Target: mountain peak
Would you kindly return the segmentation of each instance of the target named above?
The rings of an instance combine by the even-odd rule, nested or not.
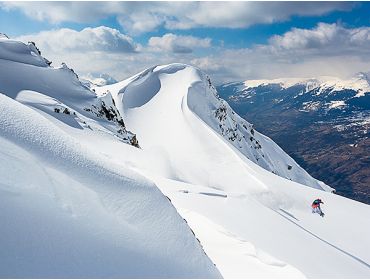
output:
[[[238,151],[252,163],[282,177],[319,189],[331,190],[331,188],[322,184],[308,175],[303,169],[288,156],[271,140],[255,131],[252,125],[236,114],[226,102],[220,98],[209,76],[196,67],[179,63],[160,65],[149,68],[131,78],[121,82],[96,89],[97,93],[108,90],[111,92],[118,109],[125,119],[128,129],[135,129],[143,150],[160,144],[165,140],[168,146],[166,149],[171,158],[176,157],[173,161],[181,163],[190,161],[190,146],[195,146],[198,154],[207,158],[205,143],[211,140],[205,135],[205,139],[199,139],[199,132],[189,131],[189,126],[193,121],[197,124],[206,125],[207,129],[222,139],[220,145],[230,146]],[[221,177],[213,183],[217,186],[224,184],[233,189],[238,187],[229,185],[235,175],[231,173]],[[197,164],[193,163],[192,171],[188,174],[181,175],[181,180],[189,181],[192,173],[196,173]],[[189,139],[187,143],[183,143],[183,139],[188,139],[187,133],[194,136],[195,141]],[[198,178],[200,183],[204,179]],[[149,129],[147,123],[151,124]]]

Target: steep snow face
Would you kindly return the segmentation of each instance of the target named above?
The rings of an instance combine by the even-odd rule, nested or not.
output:
[[[27,57],[27,50],[18,57],[19,48],[26,50],[29,46],[16,42],[14,49],[0,41],[0,177],[0,248],[0,276],[7,278],[209,278],[220,278],[218,270],[204,252],[188,226],[170,202],[153,183],[133,170],[124,158],[126,154],[140,155],[140,149],[128,145],[130,133],[126,131],[121,117],[110,94],[105,92],[98,96],[93,92],[82,86],[76,75],[64,65],[57,69],[44,65],[39,65]],[[120,161],[112,161],[108,153],[120,155]]]
[[[370,256],[366,247],[370,246],[369,236],[370,232],[370,208],[366,205],[352,201],[322,190],[323,186],[303,171],[299,174],[298,167],[269,139],[252,130],[251,126],[233,113],[226,103],[218,98],[207,77],[197,69],[183,64],[173,64],[150,68],[120,83],[95,89],[102,92],[110,91],[129,129],[135,129],[142,148],[141,152],[124,155],[133,168],[153,181],[166,194],[191,227],[203,245],[205,250],[224,277],[250,277],[283,278],[369,277]],[[282,173],[284,169],[297,174],[297,180],[306,180],[308,187],[277,175],[268,170],[269,165]],[[325,219],[311,213],[310,204],[319,196],[324,202]],[[119,161],[124,156],[107,149],[107,153],[113,161]],[[262,147],[257,149],[251,146],[247,136],[253,136]],[[232,140],[234,132],[236,141]]]
[[[192,180],[192,175],[198,178],[196,182],[202,184],[207,179],[216,187],[223,181],[233,182],[237,176],[232,173],[225,177],[225,168],[222,167],[227,159],[219,157],[220,179],[212,175],[204,176],[203,172],[204,166],[196,163],[198,157],[208,157],[216,158],[215,151],[211,150],[214,137],[221,137],[228,148],[243,154],[246,158],[273,173],[296,182],[319,189],[332,190],[329,186],[314,179],[270,139],[254,130],[252,125],[237,115],[224,100],[220,99],[208,76],[197,69],[180,64],[175,64],[168,66],[158,66],[144,71],[133,78],[111,86],[104,87],[96,90],[109,90],[115,98],[118,108],[128,122],[128,126],[139,133],[145,146],[152,147],[161,143],[168,149],[169,157],[174,164],[186,164],[185,170],[191,169],[192,171],[186,174],[176,174],[172,175],[186,181]],[[198,130],[213,130],[212,138],[205,138],[187,123],[191,122],[197,123],[205,128]],[[177,80],[177,86],[167,88],[163,86],[169,78]],[[230,157],[230,163],[234,161]],[[190,150],[194,150],[194,155]],[[225,156],[220,151],[220,155]]]
[[[199,82],[193,84],[189,91],[188,100],[189,108],[199,116],[205,122],[222,136],[245,156],[252,161],[267,170],[282,177],[305,185],[324,190],[331,191],[330,187],[314,179],[278,146],[269,138],[261,134],[254,129],[252,125],[243,119],[233,111],[226,101],[220,99],[208,76],[205,76],[203,73],[199,72],[200,77]]]

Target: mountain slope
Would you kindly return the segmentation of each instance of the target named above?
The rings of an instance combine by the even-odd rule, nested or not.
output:
[[[170,202],[153,183],[131,169],[125,161],[113,162],[107,156],[101,146],[106,140],[122,154],[133,152],[139,153],[140,149],[132,146],[133,134],[127,131],[110,95],[97,96],[82,85],[75,74],[64,66],[58,70],[40,62],[44,59],[29,45],[7,39],[0,39],[0,159],[1,163],[0,198],[0,248],[0,277],[43,278],[192,278],[198,277],[213,278],[221,277],[217,269],[207,256],[187,225]]]
[[[0,251],[0,274],[5,277],[71,277],[192,278],[249,277],[284,278],[369,277],[370,211],[368,206],[333,194],[328,187],[308,175],[272,141],[252,129],[249,123],[243,121],[217,95],[208,77],[198,69],[181,64],[152,67],[122,82],[90,90],[82,85],[75,74],[65,66],[58,69],[49,66],[29,63],[32,59],[2,52],[0,40],[0,92],[0,158],[1,162],[0,199],[0,246],[7,249]],[[311,212],[310,204],[317,196],[324,200],[325,219]],[[23,53],[30,53],[33,47],[25,45]]]
[[[206,76],[197,69],[180,63],[150,68],[127,80],[111,85],[94,89],[98,92],[110,92],[129,129],[135,129],[144,153],[140,156],[128,155],[129,160],[136,170],[152,180],[172,201],[178,210],[187,221],[224,277],[360,277],[368,277],[370,256],[365,248],[370,242],[368,237],[369,225],[369,207],[322,190],[318,182],[304,173],[299,174],[311,188],[273,174],[268,168],[268,158],[280,160],[281,165],[270,165],[282,172],[291,161],[281,162],[284,157],[283,152],[270,140],[254,132],[258,140],[263,139],[260,150],[245,144],[249,139],[241,139],[241,148],[227,133],[228,128],[238,127],[235,133],[242,137],[251,131],[246,121],[247,130],[239,130],[243,123],[236,114],[231,111],[223,101],[218,99],[212,86]],[[311,213],[310,204],[317,196],[325,200],[324,211],[326,215],[324,219]],[[256,155],[265,154],[266,160],[261,160],[263,168],[257,164]],[[112,160],[119,160],[119,155],[110,154]],[[294,165],[291,172],[297,172],[298,165]],[[218,111],[224,114],[220,121]],[[320,252],[320,260],[314,252]],[[226,248],[235,248],[225,253]]]
[[[191,174],[177,174],[173,176],[178,179],[188,181],[187,176],[194,176],[195,182],[210,184],[209,179],[215,187],[222,182],[230,184],[238,177],[231,173],[226,175],[223,165],[226,159],[218,159],[220,171],[214,173],[219,174],[220,178],[214,176],[205,176],[201,167],[197,165],[197,157],[211,157],[216,160],[218,154],[224,156],[222,152],[217,152],[214,148],[210,139],[202,139],[202,135],[197,131],[212,130],[215,138],[221,137],[230,145],[229,149],[235,149],[253,162],[268,170],[285,178],[319,189],[331,190],[331,188],[322,183],[315,180],[300,167],[283,151],[272,141],[268,138],[255,131],[251,125],[234,113],[227,103],[219,98],[209,79],[199,71],[181,64],[175,64],[168,67],[157,67],[151,68],[139,74],[135,77],[117,84],[95,89],[99,92],[109,91],[113,96],[118,109],[125,117],[129,127],[134,128],[142,137],[143,145],[147,147],[163,142],[166,146],[168,154],[174,165],[184,164],[187,168],[178,167],[179,171],[192,169]],[[185,84],[179,90],[175,87],[163,88],[160,76],[165,80],[167,76],[181,71],[188,72],[182,76],[174,75],[179,84]],[[200,123],[189,118],[195,118],[193,113],[207,125],[196,130],[187,124]],[[152,103],[147,105],[143,113],[141,107],[153,99]],[[229,158],[229,164],[237,164],[233,158]],[[153,122],[153,126],[147,127],[147,122]],[[189,147],[184,155],[183,151],[185,146]],[[166,137],[165,144],[162,138]],[[238,168],[234,168],[236,173]]]

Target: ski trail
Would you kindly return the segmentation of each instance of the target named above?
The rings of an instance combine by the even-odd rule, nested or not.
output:
[[[198,194],[210,196],[225,198],[227,198],[227,195],[223,194],[220,194],[208,192],[199,192]]]
[[[358,257],[353,255],[338,247],[323,239],[317,235],[308,230],[294,221],[285,216],[277,211],[273,209],[271,210],[275,211],[278,214],[283,217],[287,220],[294,224],[303,230],[321,241],[334,248],[346,255],[360,263],[370,269],[370,265]]]
[[[281,208],[280,207],[280,211],[281,211],[286,214],[293,218],[294,219],[298,221],[299,221],[296,217],[287,211]]]

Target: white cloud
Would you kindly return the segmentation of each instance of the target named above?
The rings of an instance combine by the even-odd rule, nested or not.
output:
[[[249,2],[232,1],[228,2],[200,2],[198,8],[188,15],[194,26],[221,27],[240,28],[249,26],[260,23],[271,23],[283,21],[288,19],[293,15],[307,16],[314,15],[321,15],[334,10],[344,10],[349,8],[348,3],[328,2],[320,2],[320,4],[309,2]]]
[[[52,23],[69,22],[87,23],[104,18],[111,14],[115,14],[118,8],[120,11],[123,7],[123,5],[116,2],[98,2],[54,1],[38,1],[40,2],[26,1],[20,2],[16,1],[0,3],[0,7],[7,10],[16,9],[20,10],[29,17],[41,21],[47,21]]]
[[[94,28],[86,28],[80,31],[65,28],[46,31],[31,35],[27,35],[14,38],[25,42],[34,41],[41,51],[43,56],[53,61],[53,65],[57,66],[64,62],[82,76],[92,72],[99,73],[107,73],[115,77],[120,80],[128,77],[144,69],[152,66],[156,64],[165,64],[177,62],[186,63],[195,56],[190,52],[185,56],[176,55],[172,52],[184,51],[181,47],[188,47],[195,48],[201,46],[206,47],[210,45],[210,40],[197,38],[189,36],[177,36],[173,34],[169,37],[179,39],[178,43],[170,40],[169,51],[165,51],[159,55],[154,49],[154,47],[143,47],[137,44],[128,36],[121,33],[117,30],[103,26]]]
[[[192,62],[200,67],[205,67],[214,73],[218,80],[241,80],[253,78],[307,77],[314,77],[324,75],[344,77],[348,77],[359,71],[369,71],[370,67],[370,27],[352,28],[347,28],[339,24],[331,24],[319,23],[314,29],[300,29],[294,28],[282,35],[272,36],[267,44],[263,45],[257,45],[251,48],[225,50],[219,53],[200,58],[194,59]]]
[[[214,82],[264,78],[295,77],[313,77],[323,75],[346,77],[360,71],[368,72],[370,63],[370,27],[348,28],[338,24],[328,24],[320,23],[313,29],[299,29],[295,28],[279,36],[272,36],[266,45],[256,45],[250,48],[236,49],[211,48],[207,55],[201,55],[205,52],[188,52],[200,47],[207,48],[211,45],[210,39],[205,39],[189,36],[180,36],[172,33],[159,37],[153,37],[149,39],[148,46],[136,46],[132,39],[116,30],[105,27],[89,28],[79,32],[68,29],[52,30],[29,36],[20,37],[23,41],[34,40],[46,58],[51,59],[55,65],[65,62],[82,75],[90,72],[107,73],[115,77],[119,80],[126,78],[144,69],[157,64],[165,64],[177,62],[195,65],[210,74]],[[157,50],[162,50],[159,56]]]
[[[246,27],[260,23],[273,23],[287,20],[294,15],[303,16],[322,15],[331,11],[348,10],[355,4],[348,2],[322,2],[318,3],[312,2],[245,2],[241,1],[219,2],[206,1],[202,2],[151,2],[3,2],[0,7],[8,9],[20,9],[29,17],[39,20],[45,20],[53,23],[68,22],[93,22],[111,16],[116,16],[118,21],[128,33],[133,34],[152,31],[163,25],[169,30],[194,28],[199,27],[214,27],[237,28]]]
[[[103,26],[93,28],[86,28],[80,31],[76,31],[71,29],[65,28],[47,31],[43,31],[37,34],[21,36],[16,39],[27,42],[28,41],[35,41],[40,48],[54,53],[69,52],[125,52],[123,53],[134,52],[138,47],[134,42],[132,38],[119,32],[118,30]]]
[[[272,47],[277,50],[284,51],[284,50],[315,51],[315,50],[319,53],[327,55],[327,52],[337,52],[346,53],[356,51],[360,53],[364,51],[369,52],[368,48],[370,47],[370,27],[353,28],[353,29],[343,27],[342,25],[334,24],[319,23],[317,27],[313,29],[301,29],[295,28],[281,36],[277,35],[272,37],[269,42]]]
[[[155,51],[164,51],[176,53],[191,53],[194,49],[199,48],[207,48],[211,46],[211,38],[204,38],[204,39],[191,36],[181,36],[169,33],[159,37],[151,37],[148,42],[148,46]]]

